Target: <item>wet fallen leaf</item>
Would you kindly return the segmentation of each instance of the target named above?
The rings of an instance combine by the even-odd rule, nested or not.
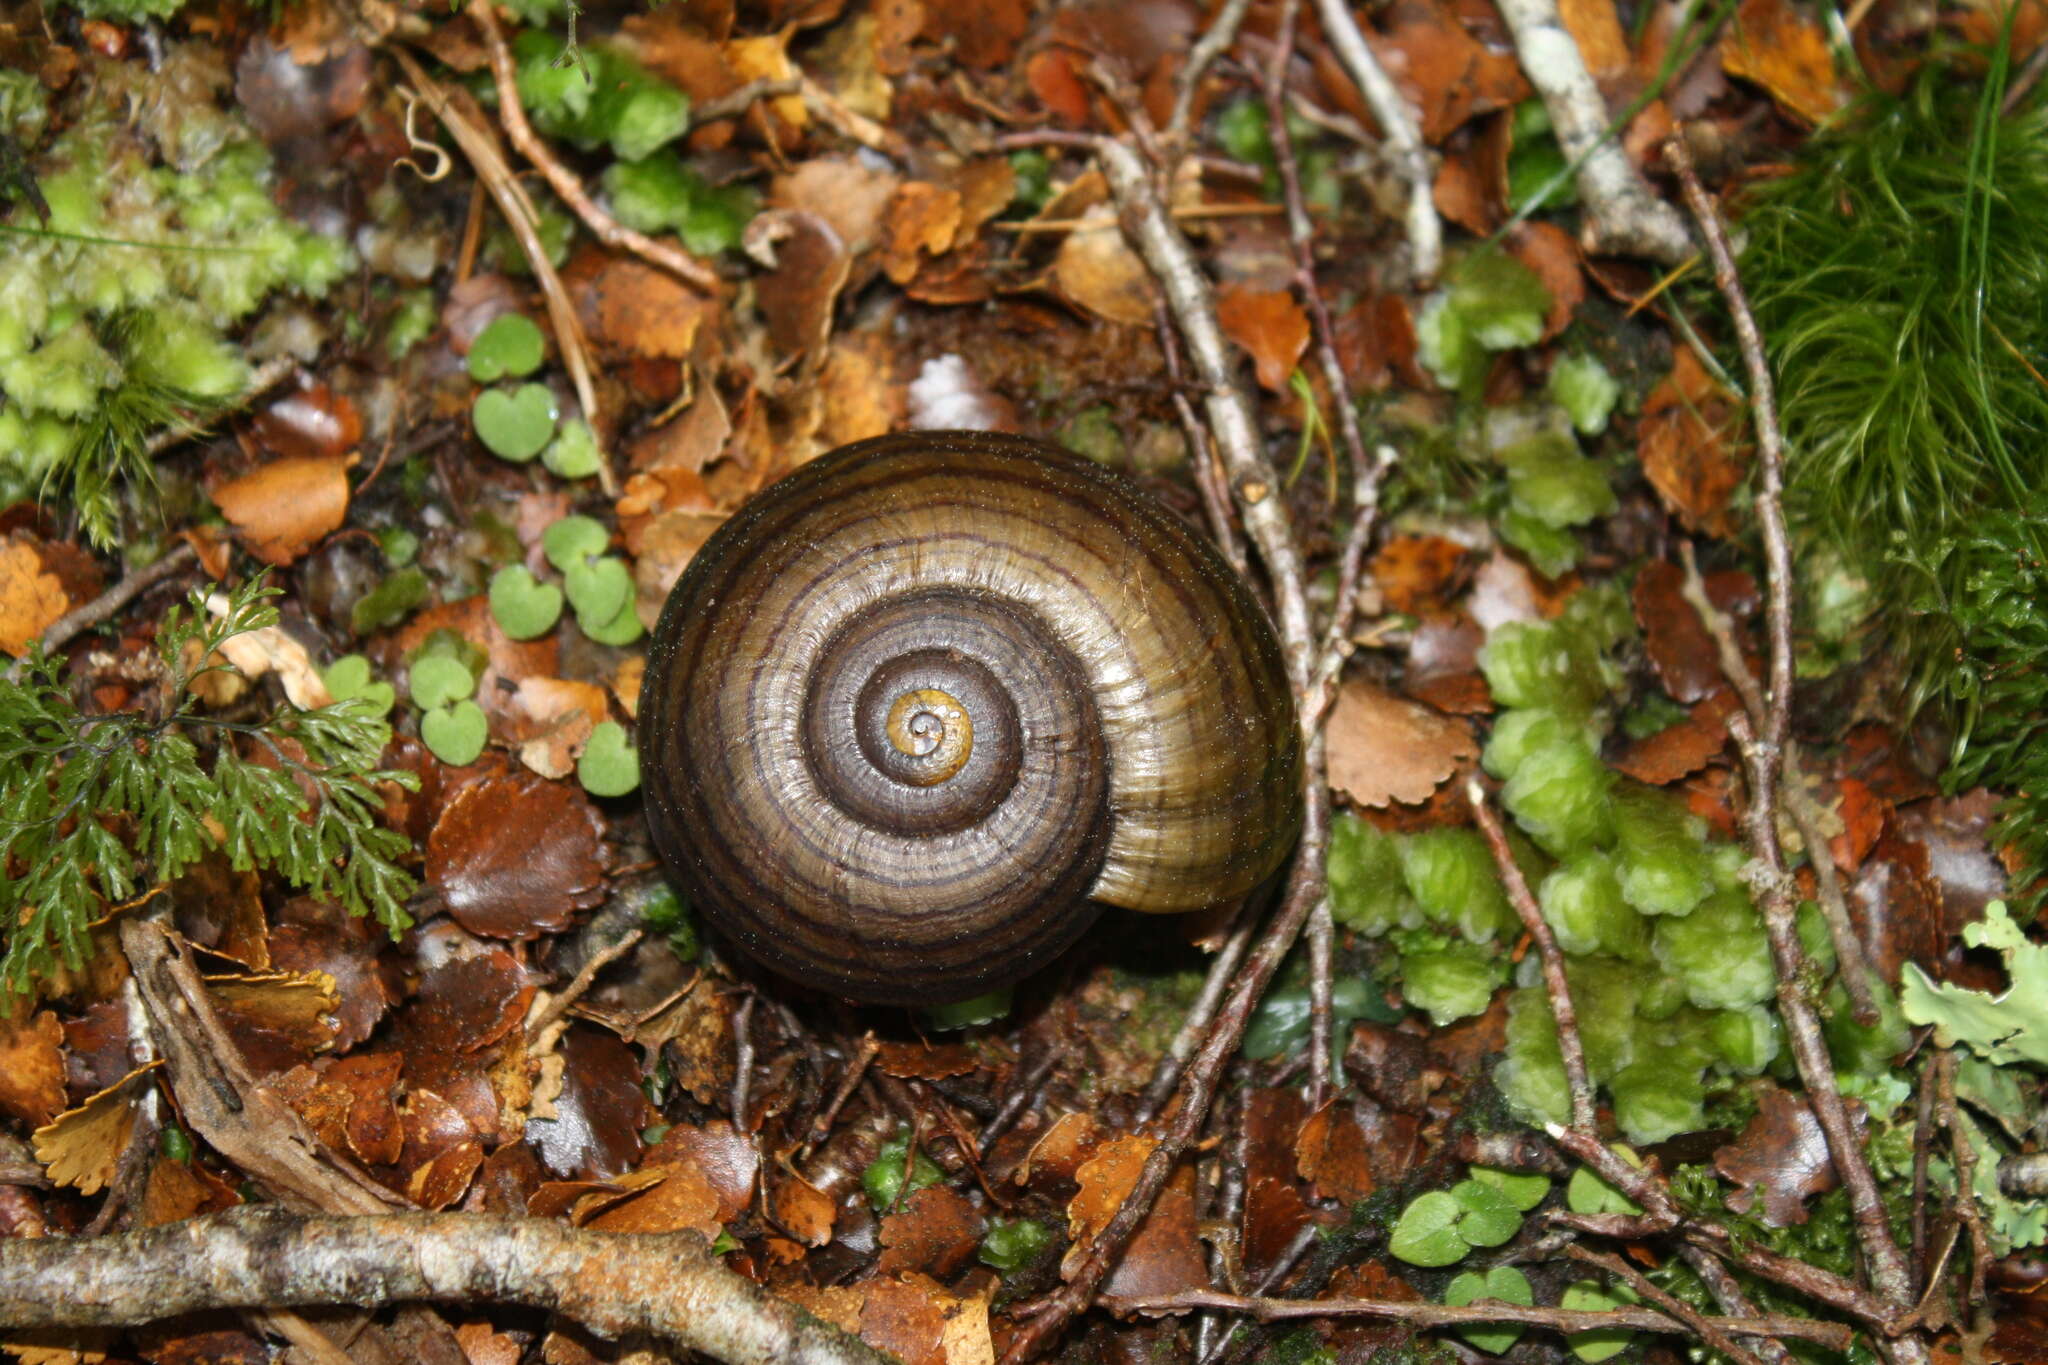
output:
[[[1273,394],[1286,394],[1291,376],[1305,352],[1310,338],[1307,314],[1288,290],[1261,290],[1233,284],[1220,291],[1217,303],[1217,320],[1226,336],[1253,357],[1259,384]]]
[[[594,1025],[578,1023],[563,1036],[560,1052],[564,1060],[561,1091],[554,1101],[553,1117],[532,1119],[525,1134],[549,1169],[561,1176],[582,1179],[613,1179],[635,1164],[641,1152],[641,1133],[654,1114],[640,1086],[640,1066],[632,1051],[615,1034]]]
[[[339,459],[354,451],[362,440],[362,419],[352,399],[320,381],[286,393],[266,405],[250,422],[250,434],[272,455],[292,458]]]
[[[293,563],[322,538],[340,527],[347,513],[350,492],[346,472],[351,459],[326,457],[277,459],[214,489],[212,497],[254,556],[277,567]]]
[[[838,1207],[832,1198],[791,1170],[786,1170],[774,1187],[773,1204],[777,1223],[808,1245],[814,1248],[824,1246],[831,1238]]]
[[[431,1090],[415,1088],[408,1093],[401,1115],[404,1142],[397,1165],[403,1179],[399,1186],[414,1203],[427,1210],[447,1209],[461,1199],[483,1160],[483,1147],[474,1128],[453,1105]]]
[[[746,231],[749,250],[758,257],[757,242],[772,253],[773,269],[757,279],[756,298],[768,325],[769,338],[784,356],[822,350],[829,335],[834,307],[851,269],[851,254],[833,226],[824,217],[804,212],[774,211],[757,215]]]
[[[719,1200],[701,1171],[684,1164],[645,1165],[615,1182],[628,1191],[626,1197],[603,1199],[601,1211],[595,1205],[595,1197],[585,1197],[593,1206],[588,1216],[582,1216],[583,1202],[570,1218],[575,1224],[611,1232],[659,1233],[688,1228],[713,1241],[723,1229]]]
[[[1327,727],[1329,775],[1332,787],[1360,805],[1378,808],[1393,802],[1415,804],[1423,801],[1462,764],[1478,757],[1478,746],[1465,724],[1415,702],[1392,695],[1361,679],[1346,683],[1340,691]]]
[[[568,927],[576,911],[592,908],[604,899],[604,867],[599,855],[604,819],[578,787],[528,776],[487,778],[463,789],[442,812],[427,843],[426,876],[458,922],[473,933],[507,939],[530,939]]]
[[[1780,107],[1809,125],[1821,124],[1838,109],[1843,101],[1825,32],[1817,22],[1784,0],[1743,0],[1720,48],[1721,66],[1728,74],[1763,85]]]
[[[702,1125],[676,1123],[647,1156],[643,1167],[663,1163],[684,1166],[699,1173],[716,1198],[718,1220],[729,1222],[752,1203],[760,1156],[753,1140],[737,1132],[729,1121],[721,1119]]]
[[[331,1016],[338,1002],[333,980],[319,973],[270,972],[206,977],[206,986],[220,1021],[254,1071],[259,1075],[287,1070],[330,1048],[338,1028]]]
[[[1377,1185],[1370,1166],[1365,1135],[1354,1113],[1334,1099],[1312,1114],[1302,1126],[1296,1145],[1297,1169],[1301,1177],[1315,1187],[1319,1196],[1347,1206],[1370,1195]]]
[[[983,1229],[983,1218],[963,1196],[940,1184],[917,1191],[904,1200],[902,1206],[882,1219],[879,1238],[883,1249],[876,1272],[887,1277],[903,1271],[919,1271],[947,1281],[974,1257]]]

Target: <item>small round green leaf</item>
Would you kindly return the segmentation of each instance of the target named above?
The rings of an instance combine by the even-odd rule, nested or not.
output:
[[[525,377],[540,367],[544,354],[544,339],[537,325],[523,314],[509,313],[495,319],[480,332],[472,343],[467,359],[469,373],[478,383],[490,383],[505,377]]]
[[[1517,1210],[1525,1212],[1537,1206],[1547,1196],[1552,1184],[1551,1177],[1541,1173],[1521,1173],[1494,1167],[1476,1165],[1469,1167],[1471,1179],[1496,1187]]]
[[[592,624],[600,627],[617,616],[621,607],[630,601],[633,593],[632,575],[622,560],[614,557],[576,562],[563,572],[568,601],[588,634]]]
[[[409,685],[413,703],[428,711],[470,697],[475,691],[475,678],[461,662],[448,656],[427,656],[414,661],[409,672]]]
[[[525,463],[539,453],[553,436],[558,412],[553,394],[544,384],[526,383],[515,389],[490,389],[478,394],[471,414],[479,439],[494,453],[508,460]]]
[[[1574,1311],[1605,1311],[1639,1301],[1634,1293],[1622,1286],[1604,1287],[1595,1281],[1585,1280],[1567,1286],[1560,1298],[1559,1307]],[[1636,1334],[1632,1328],[1603,1328],[1568,1335],[1566,1339],[1575,1356],[1589,1365],[1597,1365],[1626,1349]]]
[[[628,645],[639,639],[645,630],[639,618],[633,596],[629,594],[614,618],[600,626],[594,626],[580,616],[578,623],[584,634],[595,643],[617,647]]]
[[[542,452],[542,462],[550,472],[561,478],[576,479],[591,476],[600,469],[600,452],[595,433],[586,421],[580,418],[571,418],[563,422],[556,437]]]
[[[1447,1266],[1461,1259],[1470,1247],[1468,1241],[1459,1234],[1458,1226],[1465,1213],[1464,1207],[1449,1192],[1438,1190],[1421,1194],[1404,1209],[1392,1232],[1389,1243],[1390,1252],[1410,1264],[1427,1267]]]
[[[602,797],[624,796],[639,785],[639,762],[637,753],[620,725],[608,719],[595,727],[577,763],[577,773],[580,784],[592,795]]]
[[[1514,1267],[1496,1266],[1484,1273],[1469,1271],[1458,1275],[1445,1290],[1444,1299],[1446,1306],[1461,1307],[1483,1300],[1493,1300],[1524,1307],[1534,1306],[1533,1289],[1524,1274]],[[1494,1326],[1462,1326],[1457,1329],[1460,1335],[1478,1349],[1494,1354],[1502,1353],[1524,1334],[1525,1328],[1520,1324],[1502,1324]]]
[[[487,722],[483,711],[473,700],[461,700],[450,706],[443,706],[429,711],[421,718],[420,735],[427,748],[443,762],[453,766],[465,766],[479,758],[487,739]]]
[[[1567,1185],[1566,1202],[1571,1212],[1590,1215],[1611,1213],[1633,1215],[1642,1213],[1641,1207],[1588,1167],[1582,1166],[1574,1171]],[[1627,1164],[1637,1167],[1642,1165],[1641,1159],[1629,1147],[1617,1145],[1613,1148]]]
[[[1521,1213],[1502,1190],[1491,1184],[1469,1179],[1452,1186],[1450,1193],[1462,1208],[1463,1214],[1457,1225],[1458,1234],[1471,1246],[1499,1246],[1511,1239],[1519,1229],[1522,1221]]]
[[[542,536],[542,548],[549,562],[559,571],[566,573],[605,551],[609,543],[609,534],[603,524],[587,516],[568,516],[555,521],[546,528]]]
[[[329,693],[337,701],[360,699],[370,702],[376,716],[387,715],[395,703],[395,691],[389,682],[373,680],[368,660],[363,655],[348,655],[337,660],[325,671],[323,678]]]
[[[522,565],[512,565],[499,570],[491,580],[488,597],[494,619],[507,636],[516,640],[534,639],[549,632],[560,617],[564,603],[563,589],[553,584],[540,582]]]

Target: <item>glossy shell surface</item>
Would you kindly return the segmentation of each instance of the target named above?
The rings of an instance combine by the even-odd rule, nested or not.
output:
[[[1023,976],[1072,944],[1104,903],[1155,913],[1198,909],[1246,892],[1277,868],[1299,833],[1300,739],[1277,640],[1256,601],[1211,546],[1129,481],[1054,446],[986,433],[919,432],[856,443],[813,461],[750,501],[697,554],[669,598],[650,655],[641,721],[643,782],[655,844],[694,904],[743,949],[794,979],[859,1000],[916,1004],[966,998]]]

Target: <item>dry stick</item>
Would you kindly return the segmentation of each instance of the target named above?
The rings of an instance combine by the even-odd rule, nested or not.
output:
[[[1176,411],[1187,444],[1192,473],[1217,545],[1240,576],[1249,577],[1249,566],[1242,540],[1231,517],[1229,497],[1225,481],[1220,475],[1212,448],[1188,399],[1178,338],[1163,302],[1155,311],[1155,332],[1158,337]]]
[[[1175,103],[1166,132],[1170,143],[1185,146],[1194,104],[1201,82],[1211,64],[1233,45],[1250,6],[1250,0],[1227,0],[1215,19],[1191,48],[1186,62],[1178,76]]]
[[[541,288],[557,343],[584,415],[594,428],[600,428],[600,416],[590,369],[587,340],[567,292],[538,235],[538,213],[524,188],[518,183],[496,142],[487,131],[454,105],[448,94],[402,47],[389,49],[416,89],[455,140],[498,205],[501,214],[519,242]],[[617,497],[618,487],[608,452],[601,447],[598,474],[601,490],[609,497]]]
[[[979,1155],[985,1161],[989,1158],[995,1143],[1017,1120],[1031,1104],[1063,1055],[1062,1050],[1049,1045],[1038,1058],[1018,1077],[993,1116],[983,1128],[979,1143]]]
[[[1442,264],[1442,230],[1433,199],[1434,178],[1415,115],[1368,45],[1346,0],[1317,0],[1317,9],[1327,39],[1338,60],[1355,83],[1383,133],[1410,191],[1405,221],[1413,274],[1418,284],[1433,280]],[[1272,123],[1275,129],[1284,128],[1284,119]]]
[[[1255,1006],[1299,933],[1313,902],[1321,896],[1330,811],[1327,786],[1320,772],[1310,768],[1304,779],[1304,829],[1282,904],[1203,1045],[1187,1069],[1179,1104],[1117,1213],[1097,1235],[1087,1255],[1066,1285],[1051,1294],[1019,1328],[1003,1357],[1004,1365],[1023,1365],[1048,1345],[1068,1321],[1094,1301],[1097,1289],[1151,1209],[1175,1165],[1201,1131],[1227,1065],[1236,1052]]]
[[[499,117],[511,143],[531,162],[558,196],[605,246],[628,251],[704,293],[715,295],[721,286],[716,272],[672,243],[658,241],[622,224],[593,201],[577,175],[568,169],[529,125],[517,85],[515,66],[490,2],[470,8],[486,46],[500,102]]]
[[[1552,931],[1515,860],[1503,828],[1477,776],[1468,779],[1466,791],[1469,805],[1485,838],[1511,902],[1537,947],[1568,1083],[1573,1128],[1590,1135],[1596,1132],[1597,1110],[1563,958]]]
[[[607,1337],[646,1332],[677,1348],[698,1351],[734,1365],[794,1361],[817,1365],[886,1365],[889,1358],[724,1267],[695,1232],[622,1235],[575,1229],[554,1221],[451,1213],[353,1217],[297,1215],[272,1206],[249,1206],[135,1233],[93,1239],[49,1238],[0,1241],[0,1320],[17,1329],[130,1325],[210,1309],[336,1306],[367,1308],[421,1301],[516,1303],[560,1313]]]
[[[1756,1316],[1756,1311],[1731,1271],[1718,1259],[1702,1248],[1692,1245],[1680,1247],[1680,1254],[1712,1293],[1726,1315],[1732,1317]],[[1767,1365],[1788,1365],[1791,1358],[1781,1342],[1766,1338],[1754,1341],[1754,1352]]]
[[[1910,1255],[1915,1274],[1915,1291],[1924,1291],[1931,1282],[1925,1258],[1927,1225],[1926,1221],[1930,1160],[1934,1120],[1935,1068],[1943,1053],[1930,1049],[1924,1058],[1917,1086],[1912,1175],[1913,1200],[1910,1228]]]
[[[1576,183],[1589,212],[1585,233],[1588,249],[1601,254],[1637,254],[1674,266],[1693,254],[1693,245],[1681,216],[1653,192],[1619,143],[1608,136],[1610,118],[1607,103],[1586,66],[1583,55],[1561,19],[1556,0],[1501,0],[1499,10],[1510,27],[1523,71],[1544,102],[1567,161],[1578,166]]]
[[[1708,1346],[1741,1365],[1762,1365],[1756,1356],[1736,1343],[1730,1334],[1713,1320],[1656,1286],[1642,1272],[1611,1253],[1597,1252],[1578,1244],[1565,1247],[1567,1257],[1596,1267],[1627,1283],[1642,1297],[1672,1317],[1682,1321]]]
[[[1952,1140],[1957,1212],[1970,1235],[1972,1263],[1966,1302],[1973,1307],[1981,1307],[1986,1303],[1985,1284],[1986,1271],[1992,1259],[1990,1243],[1974,1193],[1974,1183],[1977,1155],[1958,1109],[1955,1087],[1957,1053],[1948,1049],[1941,1056],[1936,1070],[1937,1105]],[[1929,1288],[1930,1298],[1935,1288],[1931,1281]]]
[[[1174,1294],[1104,1298],[1104,1305],[1119,1313],[1174,1314],[1208,1308],[1242,1313],[1266,1322],[1331,1317],[1369,1317],[1429,1327],[1515,1323],[1569,1333],[1624,1328],[1685,1336],[1696,1330],[1684,1321],[1651,1308],[1632,1305],[1594,1311],[1528,1307],[1499,1302],[1456,1307],[1424,1301],[1345,1298],[1306,1300],[1244,1296],[1208,1290],[1192,1290]],[[1704,1318],[1723,1334],[1752,1338],[1782,1337],[1815,1342],[1835,1351],[1849,1350],[1855,1334],[1842,1324],[1792,1317]]]
[[[602,948],[588,958],[561,992],[546,1000],[524,1027],[528,1038],[536,1038],[561,1017],[588,991],[600,971],[632,950],[644,938],[645,929],[636,925],[616,941]]]
[[[231,402],[230,407],[244,407],[280,382],[296,368],[297,362],[292,356],[277,356],[263,362],[252,372],[250,380]],[[145,453],[155,456],[187,439],[204,434],[213,420],[225,414],[228,408],[213,410],[205,422],[182,420],[150,435],[144,443]]]
[[[1757,510],[1766,549],[1770,651],[1770,693],[1766,729],[1757,735],[1741,710],[1730,714],[1730,727],[1743,754],[1751,791],[1744,816],[1751,853],[1761,873],[1755,879],[1776,969],[1778,1003],[1799,1071],[1849,1200],[1873,1287],[1881,1297],[1903,1310],[1912,1304],[1912,1276],[1891,1230],[1881,1195],[1839,1091],[1832,1064],[1813,1009],[1803,990],[1807,963],[1797,930],[1797,902],[1776,829],[1777,781],[1789,730],[1792,681],[1790,542],[1782,510],[1783,451],[1769,366],[1720,218],[1697,175],[1682,135],[1668,140],[1666,149],[1709,248],[1718,286],[1728,303],[1748,374],[1761,463]],[[1904,1359],[1924,1359],[1920,1343],[1900,1343],[1899,1354]]]
[[[1814,805],[1801,784],[1797,744],[1787,739],[1782,756],[1783,791],[1787,808],[1808,849],[1821,895],[1819,902],[1837,955],[1838,977],[1850,999],[1856,1021],[1867,1028],[1877,1023],[1881,1016],[1872,989],[1873,973],[1851,917]],[[1722,671],[1730,681],[1749,716],[1752,729],[1763,728],[1768,709],[1759,684],[1737,644],[1732,623],[1708,597],[1690,540],[1679,545],[1685,574],[1681,592],[1700,617],[1715,644]]]

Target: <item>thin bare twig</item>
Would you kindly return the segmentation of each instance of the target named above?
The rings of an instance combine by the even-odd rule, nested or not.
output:
[[[1608,107],[1554,0],[1502,0],[1498,8],[1511,30],[1523,70],[1543,101],[1567,160],[1578,166],[1576,183],[1589,212],[1584,233],[1589,251],[1638,254],[1675,265],[1691,255],[1694,247],[1681,216],[1655,194],[1618,143],[1610,138]]]
[[[1168,139],[1176,145],[1185,145],[1194,105],[1201,82],[1210,66],[1233,45],[1250,7],[1250,0],[1227,0],[1216,17],[1191,48],[1186,62],[1177,77],[1175,103],[1166,131]]]
[[[1777,972],[1777,998],[1794,1058],[1849,1200],[1872,1285],[1882,1298],[1903,1309],[1912,1303],[1912,1276],[1890,1229],[1887,1213],[1855,1128],[1848,1115],[1814,1010],[1804,993],[1806,958],[1796,930],[1797,900],[1776,829],[1777,785],[1789,730],[1792,686],[1791,555],[1782,505],[1784,454],[1768,361],[1719,214],[1698,177],[1682,134],[1667,141],[1665,148],[1707,244],[1719,288],[1727,301],[1750,382],[1752,407],[1757,427],[1760,469],[1756,507],[1766,551],[1770,686],[1766,727],[1758,734],[1742,710],[1730,714],[1730,727],[1743,754],[1750,791],[1744,818],[1759,900]],[[1901,1340],[1895,1349],[1902,1360],[1925,1359],[1924,1344]]]
[[[1671,1317],[1680,1320],[1695,1333],[1705,1345],[1720,1352],[1739,1365],[1762,1365],[1755,1355],[1737,1343],[1724,1327],[1658,1287],[1637,1269],[1611,1253],[1597,1252],[1578,1243],[1564,1248],[1569,1258],[1594,1266],[1627,1283],[1636,1293]]]
[[[1237,1312],[1266,1322],[1331,1317],[1369,1317],[1425,1327],[1518,1323],[1567,1333],[1622,1328],[1685,1336],[1696,1330],[1690,1324],[1649,1307],[1631,1306],[1586,1311],[1513,1305],[1499,1301],[1456,1307],[1426,1301],[1347,1298],[1308,1300],[1246,1296],[1192,1289],[1177,1294],[1104,1298],[1105,1305],[1120,1313],[1173,1314],[1209,1308]],[[1791,1317],[1703,1319],[1726,1335],[1756,1338],[1781,1337],[1816,1342],[1839,1352],[1848,1350],[1855,1335],[1841,1324]]]
[[[1253,940],[1259,925],[1258,909],[1265,897],[1247,897],[1240,902],[1231,920],[1225,939],[1210,965],[1202,989],[1188,1011],[1167,1050],[1156,1065],[1137,1111],[1141,1122],[1149,1122],[1174,1091],[1184,1065],[1210,1025]]]
[[[1504,830],[1477,776],[1468,779],[1466,791],[1468,802],[1487,843],[1508,896],[1538,950],[1569,1089],[1573,1127],[1583,1133],[1597,1136],[1595,1099],[1563,957],[1553,933],[1514,858]]]
[[[54,653],[83,632],[108,620],[144,592],[196,564],[198,555],[189,542],[182,542],[148,566],[129,574],[95,598],[67,612],[43,631],[41,641],[45,653]]]
[[[1435,278],[1442,265],[1442,229],[1433,200],[1434,177],[1415,115],[1366,42],[1346,0],[1317,0],[1318,13],[1332,51],[1355,83],[1381,129],[1410,191],[1405,223],[1415,281],[1425,283]]]
[[[538,235],[538,212],[512,172],[494,137],[401,47],[389,49],[418,93],[445,126],[491,194],[528,261],[542,292],[557,344],[585,419],[601,434],[603,427],[592,378],[587,340],[566,289]],[[598,479],[607,497],[617,497],[618,485],[604,441],[600,440]],[[465,91],[460,94],[472,110],[475,106]]]
[[[603,245],[628,251],[706,294],[716,295],[721,285],[715,271],[674,244],[656,240],[620,223],[591,198],[579,177],[558,159],[546,142],[535,133],[526,117],[517,84],[515,65],[490,2],[475,4],[469,10],[483,36],[500,102],[499,117],[510,142],[539,172],[553,190]]]
[[[632,950],[645,935],[644,927],[635,926],[613,943],[607,945],[586,959],[573,978],[560,992],[548,997],[536,997],[538,1010],[526,1023],[526,1032],[529,1038],[538,1039],[588,991],[600,971]]]

